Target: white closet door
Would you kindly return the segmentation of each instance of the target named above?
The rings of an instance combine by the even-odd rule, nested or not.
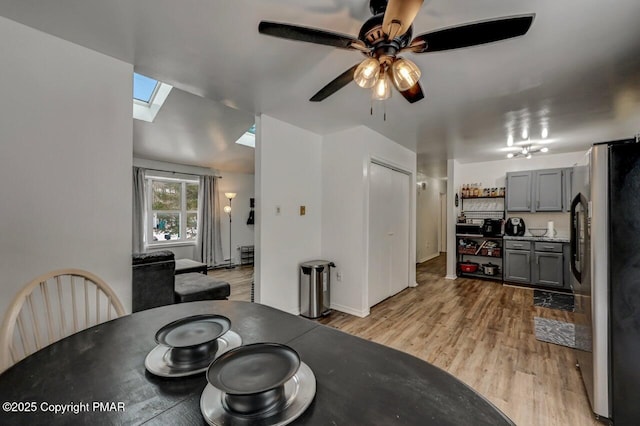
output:
[[[408,287],[409,275],[409,220],[410,216],[409,212],[410,200],[410,176],[403,173],[392,171],[393,175],[393,185],[394,201],[392,205],[393,213],[389,218],[393,235],[391,239],[391,265],[390,292],[389,296],[393,295]]]
[[[372,306],[400,291],[408,286],[409,272],[409,233],[410,179],[409,175],[372,163],[370,169],[369,216],[369,306]]]
[[[389,283],[391,275],[390,240],[388,233],[390,232],[388,224],[389,196],[391,189],[390,169],[371,163],[370,172],[369,201],[369,306],[373,306],[388,297],[390,292]]]

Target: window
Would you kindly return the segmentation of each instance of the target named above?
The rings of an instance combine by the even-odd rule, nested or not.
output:
[[[134,73],[133,76],[133,118],[149,122],[153,122],[157,114],[167,98],[172,88],[172,86],[140,74]]]
[[[256,130],[255,128],[255,124],[254,124],[235,142],[238,144],[247,146],[253,148],[255,148],[255,134]]]
[[[159,85],[158,81],[140,74],[134,73],[133,94],[134,99],[148,104],[150,103],[158,85]]]
[[[199,185],[197,181],[169,178],[152,177],[147,178],[148,192],[147,227],[148,231],[147,240],[150,245],[180,242],[195,242],[197,237],[198,223],[198,193]]]

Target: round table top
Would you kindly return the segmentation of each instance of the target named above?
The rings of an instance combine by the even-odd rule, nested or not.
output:
[[[315,399],[309,407],[293,424],[342,425],[365,424],[514,425],[503,413],[464,383],[436,367],[410,355],[339,331],[261,304],[232,301],[206,301],[171,305],[135,313],[85,330],[46,347],[18,363],[0,375],[1,424],[141,424],[205,424],[199,405],[200,397],[207,383],[204,373],[189,377],[171,378],[156,377],[144,369],[145,356],[156,346],[153,335],[163,326],[182,317],[200,314],[219,314],[231,319],[231,329],[241,336],[244,344],[270,342],[285,344],[295,349],[314,374],[317,382]]]

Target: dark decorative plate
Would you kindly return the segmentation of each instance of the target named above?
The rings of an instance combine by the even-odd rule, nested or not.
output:
[[[204,344],[214,341],[225,333],[230,329],[231,323],[229,319],[220,315],[207,314],[186,317],[172,322],[159,329],[155,336],[155,340],[159,344],[174,348],[187,349],[196,348]]]
[[[228,397],[229,395],[209,384],[205,388],[202,394],[200,402],[201,413],[208,424],[215,426],[226,426],[230,425],[243,426],[280,426],[289,424],[298,418],[309,407],[313,400],[316,392],[316,380],[314,374],[307,364],[301,362],[298,370],[293,377],[284,383],[284,390],[281,402],[270,409],[249,413],[242,413],[229,408]]]
[[[295,374],[300,365],[299,355],[290,347],[274,343],[258,343],[239,347],[226,353],[214,361],[210,366],[207,372],[207,380],[213,386],[228,394],[237,395],[248,395],[262,393],[280,387]]]
[[[155,339],[159,345],[151,351],[145,361],[146,368],[154,374],[169,377],[175,377],[198,373],[206,370],[209,365],[216,357],[229,350],[239,346],[241,342],[240,336],[230,331],[231,321],[223,316],[212,314],[205,314],[187,317],[174,321],[164,326],[156,332]]]

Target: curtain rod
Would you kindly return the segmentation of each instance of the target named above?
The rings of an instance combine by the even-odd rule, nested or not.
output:
[[[200,174],[199,174],[184,172],[166,170],[150,168],[142,167],[145,170],[156,171],[168,173],[177,174],[189,175],[196,176],[204,176]],[[224,176],[215,175],[211,175],[214,177],[222,179],[223,177]]]

